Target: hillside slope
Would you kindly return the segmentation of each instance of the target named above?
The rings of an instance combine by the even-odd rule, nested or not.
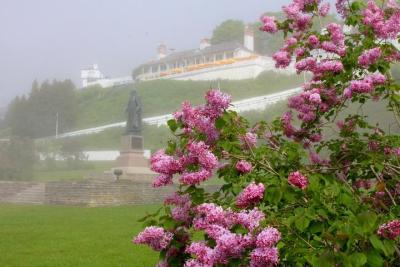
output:
[[[138,90],[142,100],[143,106],[143,116],[146,117],[160,115],[173,112],[178,109],[183,101],[187,100],[195,104],[202,103],[204,94],[208,89],[218,87],[218,82],[204,81],[185,81],[163,80],[157,80],[138,83],[134,85],[123,86],[114,88],[107,88],[91,87],[78,92],[79,114],[75,129],[82,129],[125,120],[125,109],[129,96],[130,91],[134,89]],[[302,76],[278,74],[275,72],[267,72],[260,75],[257,79],[253,79],[237,81],[231,81],[223,80],[219,82],[220,89],[232,95],[233,100],[237,100],[271,93],[296,87],[300,85],[303,80]]]

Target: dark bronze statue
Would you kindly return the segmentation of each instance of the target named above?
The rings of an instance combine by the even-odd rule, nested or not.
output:
[[[128,117],[126,127],[126,134],[141,134],[142,124],[142,106],[140,98],[136,91],[137,90],[133,90],[130,95],[130,99],[127,106],[126,111],[128,115]]]

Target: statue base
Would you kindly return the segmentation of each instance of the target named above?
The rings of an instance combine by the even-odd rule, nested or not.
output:
[[[116,161],[117,169],[142,168],[147,168],[148,170],[149,164],[149,160],[144,157],[143,142],[143,137],[138,135],[132,135],[131,134],[122,136],[121,142],[121,146],[120,155]]]

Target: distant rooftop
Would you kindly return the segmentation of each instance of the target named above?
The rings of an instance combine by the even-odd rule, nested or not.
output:
[[[253,52],[240,43],[238,42],[226,42],[218,44],[211,45],[202,49],[198,48],[196,49],[192,49],[183,51],[173,52],[160,59],[150,61],[142,65],[142,67],[151,65],[155,64],[171,62],[176,61],[187,58],[193,58],[201,56],[205,56],[222,52],[230,51],[234,51],[238,49],[241,49],[252,53]]]

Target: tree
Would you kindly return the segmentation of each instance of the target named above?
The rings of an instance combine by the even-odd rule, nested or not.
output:
[[[12,137],[9,141],[4,141],[0,142],[0,180],[31,180],[33,173],[33,166],[35,162],[34,145],[33,141],[31,139],[27,138]]]
[[[238,20],[228,20],[223,22],[218,26],[214,29],[211,41],[212,44],[217,44],[225,42],[238,42],[242,44],[243,44],[244,40],[244,24],[242,21]]]
[[[6,123],[12,130],[12,135],[35,138],[54,135],[56,131],[56,125],[58,119],[58,132],[61,133],[73,127],[76,119],[77,102],[74,85],[70,80],[60,81],[55,80],[51,83],[46,81],[39,86],[36,81],[33,82],[32,89],[28,97],[16,97],[11,103],[8,108],[6,116]]]

